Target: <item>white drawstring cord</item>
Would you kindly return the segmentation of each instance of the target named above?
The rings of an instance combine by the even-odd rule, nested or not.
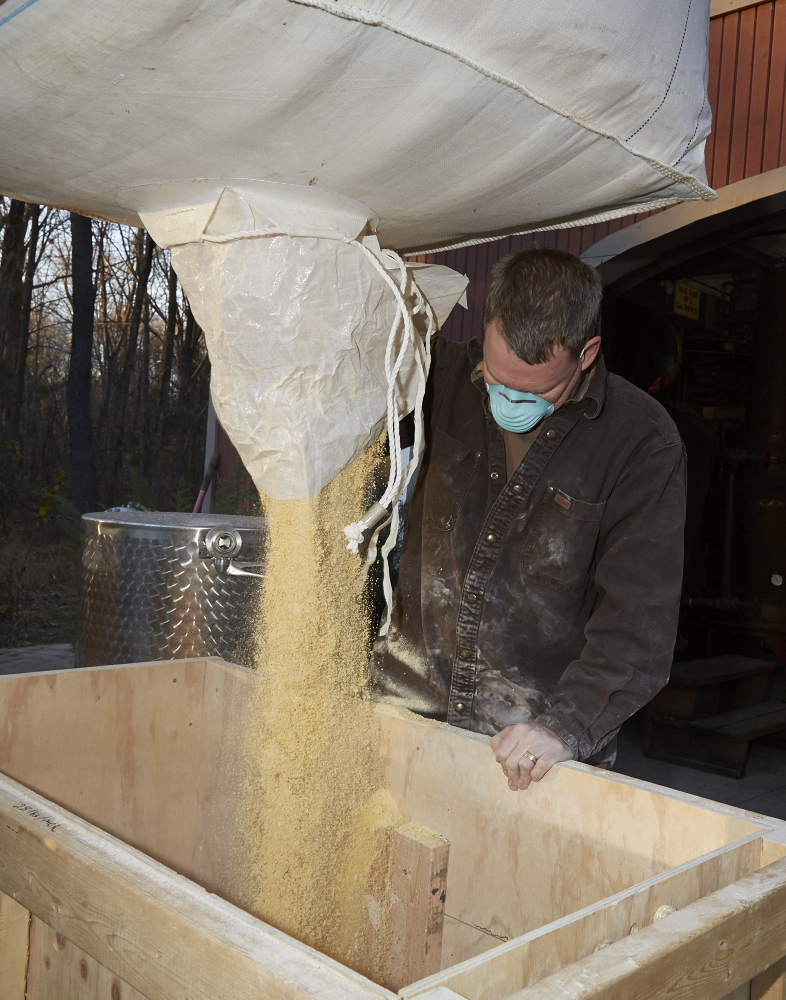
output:
[[[392,290],[397,302],[397,309],[388,339],[385,358],[385,373],[387,381],[387,428],[390,456],[390,471],[386,489],[379,501],[372,506],[360,520],[344,528],[350,552],[357,553],[366,531],[373,527],[364,570],[366,574],[376,558],[379,532],[389,524],[391,530],[382,549],[383,569],[383,589],[386,605],[386,618],[380,630],[382,636],[389,630],[392,601],[392,589],[388,557],[398,541],[400,499],[418,466],[423,448],[423,420],[422,407],[431,358],[431,338],[436,330],[436,321],[432,308],[424,298],[402,258],[393,251],[383,249],[382,253],[399,272],[398,283],[374,253],[360,242],[352,240],[353,244],[361,249]],[[399,426],[399,412],[396,385],[397,378],[411,343],[416,355],[417,386],[414,410],[415,430],[412,459],[403,470]],[[424,311],[427,321],[425,344],[421,340],[411,316]],[[402,339],[394,363],[393,356],[395,342],[402,320],[404,327]],[[406,298],[409,283],[415,300],[414,308],[409,307]]]

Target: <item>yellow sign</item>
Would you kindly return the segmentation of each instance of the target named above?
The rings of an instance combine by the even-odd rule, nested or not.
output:
[[[674,313],[695,320],[699,320],[700,302],[701,293],[699,289],[692,285],[685,282],[678,281],[675,286],[674,299]]]

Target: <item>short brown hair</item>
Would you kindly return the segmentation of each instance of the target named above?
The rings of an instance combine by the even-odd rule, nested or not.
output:
[[[495,264],[484,313],[484,327],[497,318],[502,323],[502,331],[512,350],[528,364],[539,364],[549,360],[556,346],[564,346],[576,359],[596,329],[602,296],[602,282],[596,270],[570,253],[548,249],[531,249],[509,255]]]

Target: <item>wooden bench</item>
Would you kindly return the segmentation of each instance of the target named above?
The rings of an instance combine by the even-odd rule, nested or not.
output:
[[[736,778],[744,777],[751,741],[755,739],[786,730],[786,704],[779,702],[765,702],[759,704],[692,721],[652,713],[647,720],[647,755],[654,758]]]
[[[650,702],[651,711],[658,715],[690,720],[744,708],[761,703],[770,696],[775,666],[775,661],[734,654],[716,656],[674,664],[668,685]]]

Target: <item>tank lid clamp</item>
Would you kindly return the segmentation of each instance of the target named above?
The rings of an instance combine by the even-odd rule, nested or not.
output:
[[[235,557],[240,553],[242,546],[242,538],[239,531],[230,526],[216,526],[208,531],[205,536],[204,547],[199,548],[199,557],[205,559],[214,559],[218,572],[224,575],[255,577],[262,578],[262,574],[249,571],[249,568],[261,566],[263,562],[236,562]]]

